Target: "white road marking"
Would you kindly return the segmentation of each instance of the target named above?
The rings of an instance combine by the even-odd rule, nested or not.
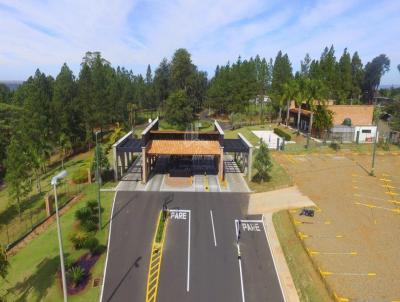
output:
[[[114,196],[113,204],[111,213],[109,230],[108,239],[107,250],[107,254],[105,263],[105,267],[103,276],[101,293],[100,298],[100,302],[103,300],[104,287],[107,269],[108,262],[109,256],[109,251],[111,239],[112,224],[113,220],[113,215],[115,203],[118,192],[118,190],[117,190]]]
[[[191,227],[191,210],[176,209],[173,209],[169,210],[171,213],[171,218],[173,213],[175,214],[173,215],[175,219],[186,219],[186,215],[185,218],[181,218],[184,216],[181,216],[174,213],[189,213],[189,217],[188,232],[188,253],[187,272],[187,292],[189,292],[190,286],[190,247]]]
[[[264,214],[263,217],[262,222],[264,230],[264,231],[267,241],[268,246],[270,250],[275,270],[281,290],[284,301],[286,302],[286,298],[285,293],[283,289],[282,284],[277,268],[274,255],[274,252],[270,245],[269,241],[269,237],[264,223]]]
[[[237,220],[235,220],[236,237],[237,241],[237,247],[238,257],[240,276],[241,286],[242,298],[242,302],[245,302],[245,298],[243,281],[242,270],[241,255],[239,243],[239,237],[238,239],[239,233],[238,225],[239,221]]]
[[[190,280],[190,241],[191,221],[191,213],[189,209],[189,224],[188,241],[188,262],[187,279],[187,292],[189,292]]]
[[[217,245],[215,231],[214,225],[213,216],[212,210],[210,210],[211,221],[213,234],[214,240],[214,244],[216,248]]]

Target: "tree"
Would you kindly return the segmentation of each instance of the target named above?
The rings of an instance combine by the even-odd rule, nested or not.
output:
[[[283,99],[285,99],[287,103],[286,121],[286,125],[288,125],[289,119],[289,115],[290,105],[291,101],[296,100],[296,99],[298,92],[299,87],[298,86],[298,82],[294,80],[290,80],[289,82],[284,84],[283,89]]]
[[[193,110],[189,101],[188,100],[188,96],[184,90],[178,90],[170,95],[167,100],[166,105],[166,119],[168,123],[179,128],[183,128],[189,123],[193,120]]]
[[[10,144],[7,148],[7,157],[5,163],[6,169],[6,177],[5,177],[8,187],[8,191],[9,195],[12,200],[16,201],[18,213],[21,219],[21,199],[27,196],[31,189],[30,174],[29,172],[31,159],[27,151],[28,149],[26,145],[23,140],[14,135],[11,140]]]
[[[333,126],[333,112],[330,110],[324,105],[318,105],[316,109],[314,119],[314,127],[317,133],[317,137],[321,137],[321,133],[323,133],[326,131],[330,130]]]
[[[61,149],[62,153],[62,170],[64,170],[64,162],[66,154],[68,154],[72,149],[72,145],[70,140],[68,136],[63,133],[61,133],[59,140],[59,145]]]
[[[8,103],[11,99],[11,92],[8,86],[2,83],[0,83],[0,102]]]
[[[167,60],[168,59],[164,58],[159,65],[155,72],[154,80],[155,92],[157,97],[160,104],[164,104],[165,101],[168,97],[171,89],[170,74],[170,65]]]
[[[302,106],[307,100],[308,98],[308,83],[310,80],[309,78],[305,78],[305,77],[300,76],[296,78],[297,86],[295,97],[295,102],[298,108],[297,125],[297,132],[299,135],[300,131],[300,122]]]
[[[186,91],[190,82],[191,78],[195,72],[195,67],[192,63],[191,56],[189,52],[185,49],[181,48],[176,50],[173,56],[171,63],[171,83],[174,90],[180,90],[182,89]]]
[[[340,78],[338,65],[336,61],[335,52],[333,45],[329,48],[326,46],[321,56],[319,64],[320,72],[320,77],[316,79],[320,79],[326,88],[327,86],[328,98],[333,99],[338,99],[338,91],[340,91],[339,78]]]
[[[350,54],[347,52],[347,48],[345,48],[343,53],[340,59],[338,64],[339,72],[339,84],[338,99],[340,103],[345,103],[347,100],[351,98],[352,94],[353,83],[352,78],[352,67]]]
[[[359,99],[361,94],[362,83],[364,75],[364,71],[362,62],[357,52],[356,51],[353,55],[351,62],[352,72],[352,86],[351,97],[351,101],[354,99]]]
[[[262,182],[263,182],[269,178],[269,173],[272,167],[272,163],[267,145],[261,140],[260,141],[260,146],[259,150],[258,150],[254,160],[253,166],[257,171],[256,179]]]
[[[399,72],[400,72],[400,63],[397,67]]]
[[[307,53],[305,56],[304,60],[301,61],[301,63],[300,74],[304,76],[308,77],[310,72],[311,58],[309,54]]]
[[[106,155],[103,147],[99,144],[98,149],[98,154],[99,170],[100,174],[103,174],[104,171],[108,171],[110,169],[110,165],[108,159]],[[94,173],[96,170],[97,172],[97,155],[95,151],[92,161],[91,168],[92,173]]]
[[[280,95],[280,97],[283,93],[283,85],[289,81],[293,78],[292,69],[292,67],[289,58],[287,54],[282,55],[282,51],[279,51],[275,59],[273,68],[272,73],[272,81],[271,86],[272,92],[276,95]]]
[[[76,123],[80,123],[79,118],[78,108],[75,107],[74,100],[77,95],[77,87],[73,73],[65,63],[64,63],[59,74],[57,76],[54,82],[54,93],[53,93],[51,113],[53,122],[53,135],[54,141],[62,135],[66,136],[71,141],[78,141],[80,134],[77,128]]]
[[[153,78],[150,64],[148,64],[146,72],[146,83],[147,85],[151,85],[153,81]]]
[[[390,60],[385,54],[381,54],[373,59],[372,61],[367,63],[365,67],[365,71],[363,83],[364,95],[364,99],[371,103],[380,84],[381,77],[390,69]]]
[[[7,257],[6,252],[3,248],[1,244],[0,245],[0,277],[2,277],[2,279],[5,279],[8,273],[9,263]],[[1,296],[0,298],[1,300]]]
[[[314,114],[317,106],[317,100],[320,105],[324,102],[323,100],[325,96],[325,90],[321,81],[317,80],[309,79],[306,83],[306,102],[311,113],[310,118],[309,127],[308,131],[311,136],[312,132]]]

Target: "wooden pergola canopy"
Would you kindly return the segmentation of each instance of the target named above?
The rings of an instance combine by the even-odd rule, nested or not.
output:
[[[178,155],[182,156],[199,155],[221,155],[221,153],[219,141],[212,141],[178,140],[153,140],[149,142],[149,147],[146,153],[150,155]]]

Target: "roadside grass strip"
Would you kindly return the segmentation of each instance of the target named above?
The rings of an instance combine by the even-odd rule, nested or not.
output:
[[[158,287],[160,271],[161,268],[162,254],[166,233],[168,218],[163,219],[163,211],[160,212],[158,219],[157,226],[153,241],[150,260],[147,281],[146,298],[146,302],[155,302],[157,298]]]

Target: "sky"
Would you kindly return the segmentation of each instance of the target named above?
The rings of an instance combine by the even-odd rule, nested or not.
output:
[[[164,57],[170,58],[177,48],[187,48],[192,55],[192,60],[200,69],[208,72],[210,78],[213,74],[216,66],[236,61],[239,55],[244,59],[259,54],[262,58],[274,58],[279,50],[288,53],[295,71],[299,69],[300,61],[308,52],[312,58],[319,58],[325,46],[334,45],[338,59],[346,47],[352,53],[357,50],[364,64],[383,52],[391,59],[391,70],[382,78],[381,85],[400,85],[400,73],[396,67],[400,62],[400,0],[291,0],[287,1],[257,0],[230,1],[226,0],[88,0],[0,0],[0,80],[24,80],[35,72],[37,68],[46,73],[56,76],[65,61],[77,76],[82,58],[86,51],[99,51],[114,66],[120,65],[139,73],[145,73],[147,63],[154,69]]]

